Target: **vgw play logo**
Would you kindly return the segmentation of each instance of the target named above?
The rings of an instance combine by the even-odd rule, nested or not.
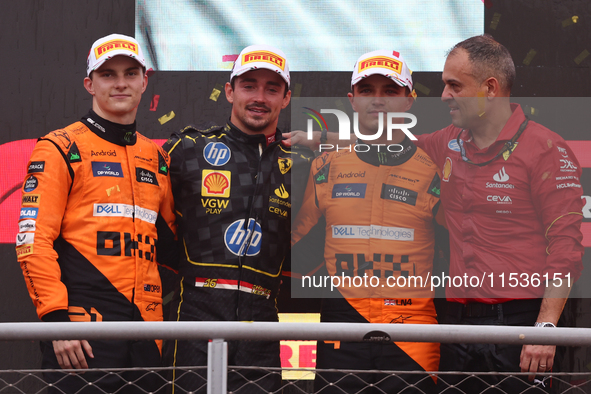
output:
[[[337,117],[339,128],[338,134],[340,140],[350,141],[352,136],[351,131],[351,123],[349,117],[345,112],[335,109],[321,109],[320,112],[308,107],[303,107],[304,113],[312,118],[307,120],[307,140],[313,140],[314,120],[324,135],[324,130],[328,131],[327,122],[321,114],[333,114]],[[386,113],[386,126],[387,140],[391,141],[393,130],[402,130],[411,140],[415,141],[418,139],[408,130],[417,125],[417,120],[416,116],[410,113],[392,112]],[[378,129],[375,134],[366,135],[359,132],[359,124],[358,113],[354,111],[353,120],[353,133],[359,139],[363,141],[373,141],[379,139],[382,135],[384,131],[384,116],[379,116]],[[403,151],[403,146],[399,144],[370,144],[378,147],[378,152],[382,146],[388,151],[394,153]],[[370,145],[366,144],[354,144],[353,149],[357,152],[366,152],[370,150]],[[318,151],[335,149],[334,144],[321,143]],[[410,123],[393,123],[393,119],[410,119]],[[337,143],[336,150],[343,149],[351,149],[350,143],[345,147],[340,147]]]

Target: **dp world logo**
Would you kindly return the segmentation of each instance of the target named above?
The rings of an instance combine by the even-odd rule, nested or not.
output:
[[[224,241],[227,248],[235,255],[242,256],[242,255],[251,256],[257,255],[261,251],[262,231],[261,226],[254,219],[250,218],[246,227],[245,224],[245,219],[241,219],[234,222],[226,229],[224,236]]]
[[[354,111],[353,128],[353,132],[356,137],[363,141],[371,141],[379,139],[382,135],[385,129],[388,141],[392,140],[392,131],[398,129],[404,132],[411,140],[415,141],[418,139],[408,130],[417,125],[417,119],[415,115],[409,113],[399,112],[390,112],[386,113],[386,126],[384,129],[384,116],[378,116],[378,131],[374,134],[361,134],[359,127],[358,113]],[[308,107],[303,107],[306,111],[302,112],[312,118],[307,120],[307,140],[313,140],[314,120],[319,127],[321,131],[328,130],[327,123],[322,114],[332,114],[337,117],[339,130],[338,129],[339,140],[351,141],[351,122],[347,114],[341,110],[333,109],[321,109],[320,112]],[[404,148],[399,144],[387,145],[387,150],[391,152],[400,152]],[[369,145],[365,144],[355,144],[354,151],[363,152],[369,150]],[[319,151],[336,148],[331,144],[320,143]],[[404,119],[410,119],[410,123],[393,123],[393,119]],[[337,150],[339,149],[337,144]]]

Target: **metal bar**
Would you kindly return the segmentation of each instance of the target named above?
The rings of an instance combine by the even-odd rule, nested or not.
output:
[[[308,340],[312,339],[325,340],[362,341],[371,332],[382,332],[370,336],[375,342],[387,336],[389,340],[406,342],[477,343],[530,344],[550,344],[568,346],[591,346],[591,328],[544,328],[500,326],[481,326],[413,324],[316,323],[236,322],[185,322],[120,322],[0,323],[0,340],[44,340],[67,339],[200,339],[223,338],[227,340]]]
[[[214,339],[208,343],[208,357],[207,380],[207,394],[227,394],[227,343],[222,339]]]

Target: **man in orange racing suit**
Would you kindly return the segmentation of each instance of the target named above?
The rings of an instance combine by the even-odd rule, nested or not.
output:
[[[156,245],[160,242],[173,242],[175,233],[173,203],[168,172],[169,156],[152,141],[136,132],[135,119],[138,105],[147,84],[144,58],[138,43],[131,37],[114,34],[95,41],[89,54],[84,86],[93,97],[92,110],[79,121],[40,138],[31,156],[23,186],[16,251],[30,295],[41,319],[47,322],[86,321],[162,321],[161,282],[156,263]],[[114,341],[58,340],[51,342],[42,342],[43,369],[125,368],[160,365],[161,341]],[[141,377],[145,373],[128,371],[120,374],[108,374],[88,371],[83,375],[66,375],[54,372],[45,373],[46,380],[53,385],[49,392],[114,392],[125,386],[125,393],[155,391],[158,387],[151,377]],[[126,385],[126,380],[135,381],[134,385]],[[84,381],[93,382],[84,388]]]
[[[354,111],[358,113],[359,140],[350,148],[322,154],[313,162],[302,207],[294,223],[292,234],[293,254],[292,270],[303,272],[298,266],[304,263],[296,260],[301,247],[308,251],[313,240],[309,232],[324,216],[326,220],[324,258],[330,282],[339,288],[339,298],[324,298],[321,310],[321,322],[400,323],[437,324],[431,288],[426,281],[431,271],[434,251],[434,221],[439,205],[440,180],[437,165],[399,129],[394,130],[390,140],[386,133],[370,142],[369,134],[375,134],[379,124],[385,125],[386,113],[408,111],[412,105],[412,79],[406,63],[398,52],[379,50],[362,55],[355,65],[349,98]],[[433,371],[439,368],[439,343],[319,342],[317,350],[317,368]],[[435,392],[435,378],[418,375],[381,376],[367,373],[353,376],[340,372],[316,373],[315,389],[324,392],[359,392],[372,383],[384,392],[399,392],[414,383],[416,392]],[[419,279],[416,285],[411,283],[413,277]],[[395,118],[395,123],[403,123],[401,119]],[[309,283],[304,276],[302,285]]]

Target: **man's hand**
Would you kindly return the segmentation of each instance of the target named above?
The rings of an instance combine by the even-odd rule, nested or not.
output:
[[[88,365],[85,358],[84,351],[90,358],[94,358],[91,347],[87,340],[59,340],[57,341],[53,341],[53,347],[59,364],[62,369],[88,369]]]
[[[549,322],[556,325],[561,314],[571,289],[565,281],[553,281],[546,287],[537,320],[537,322]],[[522,372],[538,373],[550,371],[553,366],[556,346],[550,345],[524,345],[520,357],[520,366]],[[532,381],[535,375],[528,375],[529,380]],[[542,330],[552,330],[552,328],[538,328]]]
[[[287,139],[282,142],[287,146],[299,145],[305,146],[313,150],[318,148],[318,144],[320,143],[321,132],[317,131],[313,131],[313,139],[308,141],[307,137],[307,133],[301,130],[295,130],[288,133],[283,133],[283,137]]]
[[[533,381],[536,373],[541,373],[551,371],[553,365],[556,348],[556,346],[548,345],[524,345],[521,352],[520,361],[521,372],[530,372],[533,374],[528,376],[529,381]]]

